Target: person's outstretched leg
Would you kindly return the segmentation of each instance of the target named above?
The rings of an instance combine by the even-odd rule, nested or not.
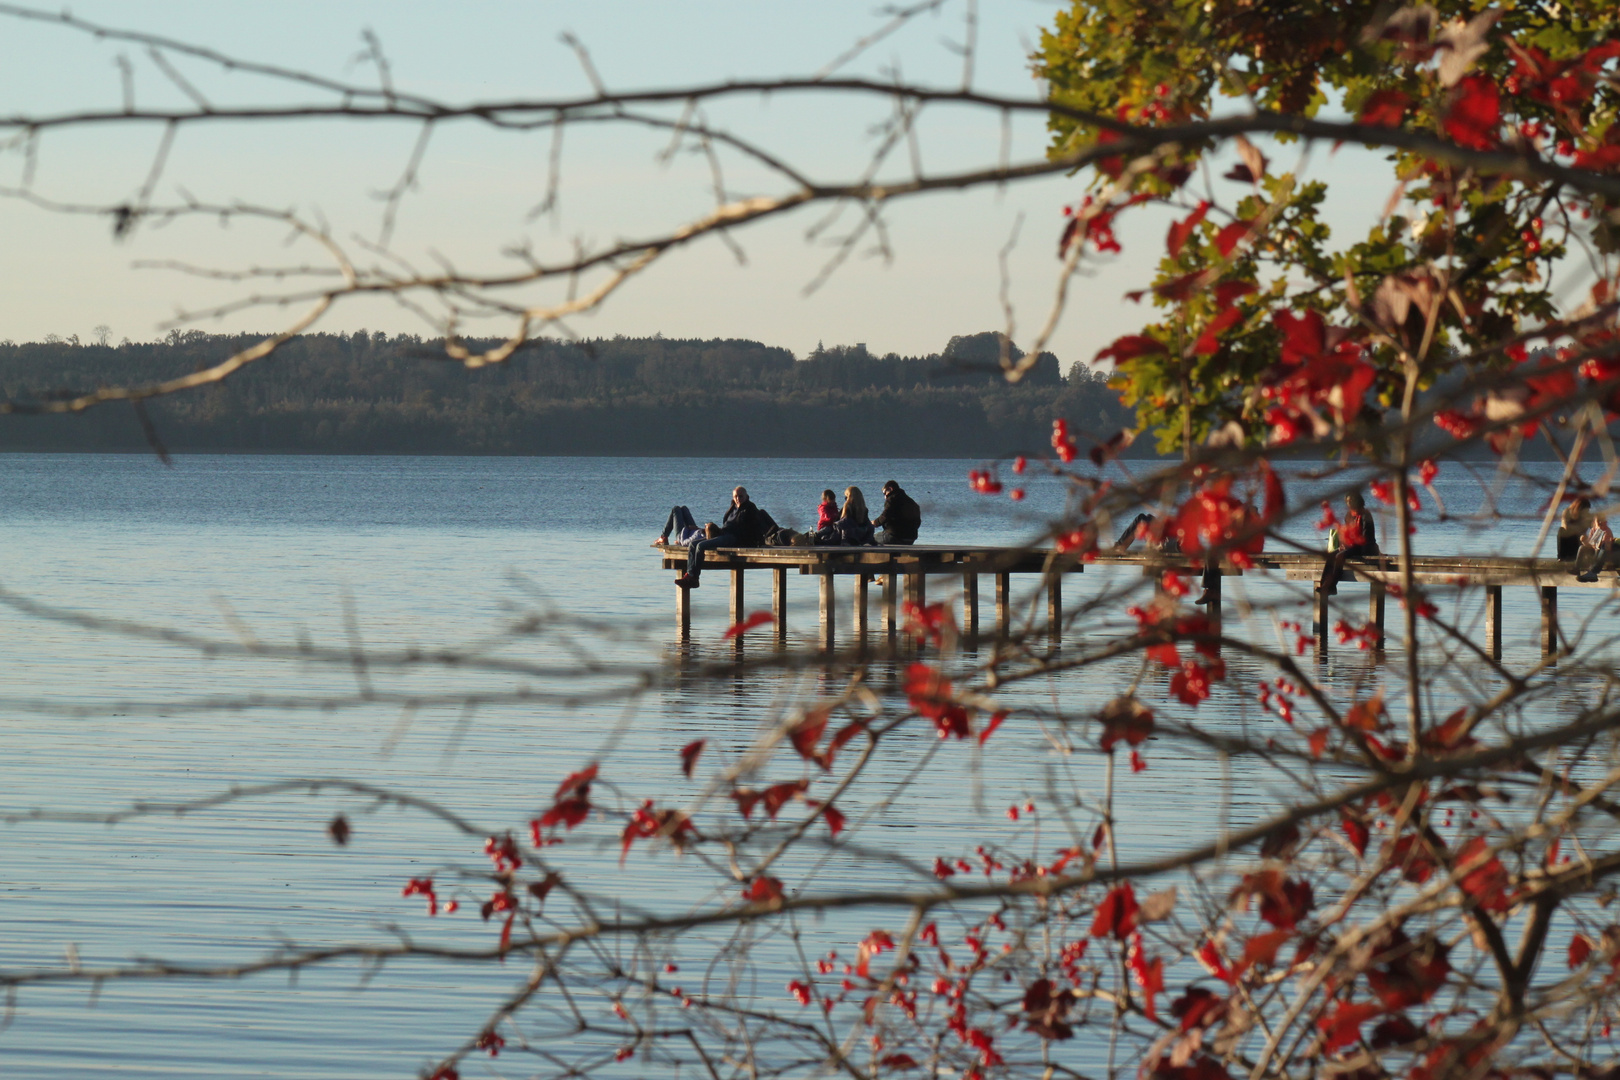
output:
[[[671,535],[679,536],[689,531],[695,531],[697,527],[695,521],[687,506],[681,505],[676,505],[672,509],[659,536],[659,543],[666,542]]]
[[[1144,524],[1153,524],[1154,516],[1144,513],[1139,513],[1135,518],[1120,535],[1113,546],[1117,550],[1128,550],[1136,538],[1139,527]]]

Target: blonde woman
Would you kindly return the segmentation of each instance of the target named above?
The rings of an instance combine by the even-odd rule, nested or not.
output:
[[[815,541],[818,546],[859,546],[873,543],[875,529],[870,520],[863,494],[859,488],[853,485],[845,489],[843,506],[837,521],[816,533]]]

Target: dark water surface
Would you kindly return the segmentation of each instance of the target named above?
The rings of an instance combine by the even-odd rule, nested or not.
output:
[[[808,524],[821,488],[859,483],[875,505],[883,480],[896,478],[926,507],[925,541],[1018,542],[1063,505],[1053,480],[1031,477],[1022,505],[970,494],[966,462],[765,460],[182,457],[168,470],[144,456],[0,456],[0,585],[61,608],[221,637],[383,648],[484,642],[515,614],[550,605],[609,625],[499,647],[496,656],[566,661],[585,652],[605,665],[583,685],[599,690],[672,653],[674,618],[670,582],[647,547],[671,502],[689,502],[700,519],[718,517],[738,481],[784,524]],[[627,787],[682,796],[675,751],[693,738],[710,738],[717,754],[740,754],[791,698],[823,689],[811,676],[779,675],[725,683],[669,681],[629,714],[623,704],[494,703],[474,711],[370,705],[340,710],[227,707],[253,695],[288,699],[357,693],[357,675],[291,662],[218,657],[0,610],[0,810],[116,810],[135,800],[195,798],[237,785],[291,777],[347,776],[438,799],[493,831],[519,826],[544,805],[563,774],[601,755]],[[338,849],[322,829],[341,800],[300,796],[106,826],[33,823],[0,827],[0,968],[91,966],[151,956],[198,962],[257,958],[288,939],[303,944],[390,940],[392,923],[427,941],[488,945],[493,932],[469,913],[428,922],[418,901],[398,897],[404,879],[479,856],[467,839],[418,814],[357,815],[354,842]],[[170,981],[26,991],[0,1041],[0,1076],[403,1077],[468,1036],[525,972],[392,964],[365,984],[355,965],[222,984]],[[892,806],[868,805],[856,835],[924,859],[969,851],[988,836],[1041,854],[1060,842],[1001,811],[1027,798],[1100,796],[1103,759],[1087,748],[1068,753],[1034,725],[1007,724],[988,752],[919,736],[879,769],[879,790],[926,760],[930,770]],[[1148,771],[1121,779],[1122,843],[1145,856],[1269,813],[1276,794],[1205,759],[1175,761],[1150,752]],[[708,884],[667,853],[617,866],[617,850],[582,856],[581,880],[632,892],[652,909],[674,912],[709,898]],[[1529,519],[1423,523],[1419,552],[1525,553],[1537,531]],[[1010,692],[1009,697],[1079,713],[1125,689],[1141,670],[1136,661]],[[465,673],[374,674],[378,687],[437,694],[524,681]],[[716,654],[727,611],[723,577],[694,596],[697,656]],[[1507,592],[1508,661],[1534,659],[1536,622],[1531,589]],[[1341,649],[1321,673],[1346,698],[1377,671],[1371,656]],[[1478,510],[1491,486],[1449,465],[1439,488],[1455,513]],[[1200,718],[1237,727],[1255,722],[1251,696],[1217,691]],[[1295,584],[1228,580],[1234,603],[1300,602]],[[1082,621],[1063,648],[1077,650],[1127,624],[1120,606]],[[790,578],[794,635],[814,630],[815,579]],[[1065,587],[1071,604],[1130,579],[1091,571]],[[1603,594],[1567,591],[1560,602],[1567,626],[1583,620]],[[1500,491],[1503,508],[1530,513],[1542,496],[1516,484]],[[855,883],[851,866],[833,861],[809,883],[819,889]],[[1482,627],[1478,596],[1445,609],[1465,626]],[[869,927],[863,922],[821,931],[849,948]],[[1430,688],[1439,705],[1480,689],[1440,682]],[[163,707],[217,696],[221,707]],[[1251,632],[1274,634],[1268,614]],[[762,575],[752,607],[767,603]],[[773,984],[757,991],[780,1008]]]

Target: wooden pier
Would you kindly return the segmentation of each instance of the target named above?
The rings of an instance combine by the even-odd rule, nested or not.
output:
[[[1011,586],[1012,575],[1037,575],[1045,591],[1045,632],[1055,640],[1061,632],[1063,579],[1091,567],[1134,566],[1153,579],[1172,569],[1182,574],[1194,590],[1203,571],[1202,559],[1147,551],[1097,553],[1089,564],[1076,555],[1043,549],[915,544],[910,546],[712,549],[705,555],[704,571],[729,570],[730,615],[734,624],[746,617],[746,572],[771,571],[774,629],[779,642],[786,639],[787,585],[790,572],[819,578],[820,645],[829,652],[837,645],[836,578],[847,577],[852,583],[852,635],[860,643],[868,636],[869,579],[883,579],[879,617],[886,636],[899,630],[897,593],[918,604],[926,603],[929,577],[947,576],[961,580],[962,632],[972,641],[982,634],[980,578],[993,577],[996,633],[1010,633],[1014,617]],[[1503,635],[1503,588],[1531,587],[1539,593],[1541,655],[1558,652],[1557,599],[1559,588],[1620,589],[1616,571],[1606,569],[1596,582],[1577,582],[1567,564],[1546,560],[1500,557],[1413,556],[1414,583],[1429,588],[1484,588],[1487,637],[1482,648],[1494,659],[1501,658]],[[1349,561],[1338,580],[1368,585],[1367,621],[1376,628],[1374,646],[1383,648],[1387,587],[1400,585],[1402,575],[1395,555]],[[1324,556],[1312,553],[1264,553],[1254,557],[1251,571],[1223,564],[1222,576],[1279,573],[1288,580],[1320,580]],[[1327,655],[1335,600],[1315,589],[1315,640],[1320,655]],[[676,586],[678,628],[683,639],[690,634],[691,592]],[[664,570],[684,570],[687,558],[686,548],[668,544],[659,549]],[[1220,615],[1222,590],[1217,583],[1208,606],[1213,615]]]

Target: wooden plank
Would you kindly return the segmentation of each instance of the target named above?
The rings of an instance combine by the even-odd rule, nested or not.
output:
[[[820,639],[822,648],[829,653],[835,649],[835,601],[834,576],[829,574],[820,575]]]
[[[731,570],[730,595],[730,612],[732,624],[736,624],[744,620],[747,614],[745,607],[745,571],[739,567]]]
[[[868,578],[864,575],[857,575],[852,579],[853,605],[853,616],[852,632],[857,647],[864,646],[868,629]]]
[[[1500,660],[1502,656],[1503,621],[1502,596],[1502,586],[1486,586],[1485,593],[1485,613],[1486,647],[1489,656],[1494,660]]]
[[[963,605],[962,628],[964,637],[969,644],[977,641],[979,625],[978,572],[968,572],[963,575],[963,585],[962,589]]]
[[[1541,644],[1543,658],[1554,655],[1558,648],[1557,603],[1558,588],[1554,586],[1544,586],[1539,589],[1541,616]]]
[[[787,631],[786,627],[788,566],[772,567],[772,610],[775,621],[775,637],[778,644],[785,644]]]

